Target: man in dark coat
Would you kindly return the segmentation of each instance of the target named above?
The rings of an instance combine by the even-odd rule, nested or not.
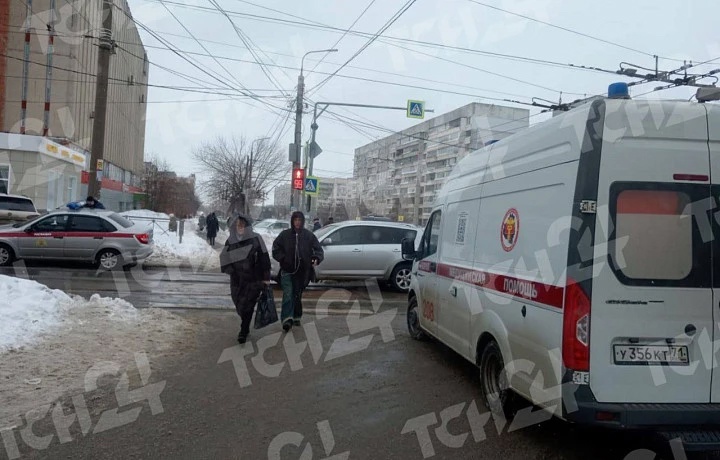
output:
[[[104,205],[100,202],[96,200],[93,196],[88,196],[86,200],[85,201],[84,207],[94,209],[105,209]]]
[[[281,319],[283,330],[287,332],[293,325],[299,325],[302,315],[302,293],[314,276],[314,267],[322,262],[324,254],[322,247],[314,234],[309,230],[304,228],[305,220],[303,213],[298,211],[293,213],[291,219],[291,228],[282,231],[274,241],[272,251],[272,257],[280,263],[280,282],[283,292]]]
[[[317,217],[313,219],[313,231],[315,231],[321,228],[322,228],[322,224],[320,223],[320,219]]]
[[[269,255],[263,240],[257,233],[253,232],[251,219],[243,215],[239,215],[233,219],[229,228],[230,235],[220,255],[221,271],[230,275],[231,287],[231,296],[237,312],[241,319],[241,327],[238,337],[239,344],[245,343],[249,334],[250,324],[256,302],[265,284],[269,284],[271,267]]]
[[[206,221],[207,229],[207,237],[209,242],[211,246],[215,246],[215,239],[217,235],[219,228],[219,222],[214,212],[208,216]]]

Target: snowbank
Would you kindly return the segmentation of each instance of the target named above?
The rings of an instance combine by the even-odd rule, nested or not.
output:
[[[62,319],[64,312],[72,306],[73,299],[62,291],[51,289],[34,281],[0,275],[0,330],[0,352],[4,349],[33,343],[39,334],[51,332]]]
[[[203,236],[198,235],[195,219],[186,219],[182,242],[180,243],[178,233],[168,231],[169,218],[167,214],[158,213],[146,210],[134,210],[120,213],[126,217],[138,223],[147,223],[153,230],[154,254],[144,262],[146,266],[177,266],[181,264],[188,264],[197,269],[206,270],[211,270],[219,268],[219,253],[209,245]],[[216,248],[220,249],[227,235],[223,238],[222,232],[218,236],[216,243]]]
[[[184,353],[188,347],[192,347],[197,325],[163,309],[137,309],[125,300],[105,298],[95,294],[89,300],[79,296],[69,296],[61,291],[52,290],[37,282],[0,275],[0,384],[0,427],[16,423],[20,415],[56,401],[64,395],[84,393],[86,372],[95,365],[108,362],[117,364],[119,369],[133,370],[135,353],[146,353],[151,359]]]

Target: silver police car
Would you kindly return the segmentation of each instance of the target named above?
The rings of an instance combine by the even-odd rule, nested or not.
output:
[[[142,261],[153,253],[152,230],[145,224],[137,224],[112,211],[83,208],[78,210],[65,209],[52,211],[29,222],[0,226],[0,266],[7,266],[20,259],[60,260],[89,262],[97,264],[100,269],[111,270],[129,266]]]

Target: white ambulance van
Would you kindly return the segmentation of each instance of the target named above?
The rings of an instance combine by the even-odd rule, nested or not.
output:
[[[489,407],[501,407],[517,394],[565,421],[614,427],[697,433],[698,427],[720,426],[720,370],[717,357],[720,341],[720,243],[712,238],[720,232],[720,107],[714,104],[599,98],[468,155],[459,162],[439,193],[419,248],[403,241],[403,256],[414,260],[407,318],[410,334],[417,339],[431,336],[479,366],[482,395]]]

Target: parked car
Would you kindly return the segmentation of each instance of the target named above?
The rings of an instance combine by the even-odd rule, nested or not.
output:
[[[110,270],[128,266],[142,261],[153,253],[152,229],[143,223],[135,223],[112,211],[84,209],[76,210],[56,210],[28,222],[11,225],[0,226],[0,266],[7,266],[19,259],[38,259],[95,262],[101,269]]]
[[[410,275],[412,263],[402,258],[401,243],[403,239],[419,240],[423,229],[410,224],[375,221],[346,221],[341,223],[331,224],[314,232],[324,249],[324,261],[316,267],[317,280],[345,280],[375,278],[386,282],[392,287],[400,291],[407,291],[410,286]]]
[[[290,228],[290,222],[276,219],[265,219],[265,220],[258,222],[253,225],[253,230],[259,233],[263,233],[271,235],[276,236],[283,230]]]
[[[39,216],[39,214],[32,200],[28,197],[16,195],[0,194],[0,224],[19,223],[26,222]]]

